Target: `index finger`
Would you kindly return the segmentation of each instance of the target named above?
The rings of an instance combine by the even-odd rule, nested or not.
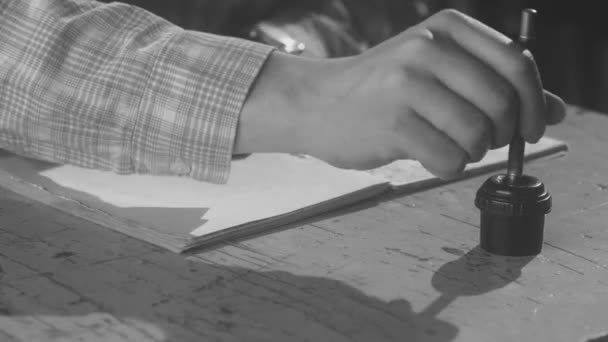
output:
[[[474,56],[492,68],[513,85],[519,97],[520,103],[520,132],[526,141],[535,142],[541,138],[545,129],[545,112],[546,106],[541,79],[532,55],[529,50],[523,50],[511,39],[486,25],[455,10],[445,10],[433,16],[420,24],[434,33],[438,33],[452,40],[468,51]]]

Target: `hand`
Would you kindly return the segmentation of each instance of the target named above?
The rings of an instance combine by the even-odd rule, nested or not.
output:
[[[447,10],[434,15],[418,25],[358,56],[340,59],[308,59],[275,53],[268,61],[243,108],[235,152],[285,152],[310,154],[338,167],[364,169],[377,167],[397,159],[417,159],[431,172],[442,178],[452,178],[462,171],[466,163],[480,160],[490,148],[497,148],[508,144],[513,134],[517,115],[521,117],[518,129],[527,142],[537,142],[543,134],[546,125],[561,121],[566,113],[563,100],[543,89],[537,68],[530,53],[522,50],[507,37],[473,19],[453,10]]]

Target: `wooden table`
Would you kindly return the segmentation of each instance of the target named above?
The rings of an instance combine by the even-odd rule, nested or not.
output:
[[[507,258],[490,256],[478,250],[478,212],[473,205],[474,194],[487,175],[411,195],[367,203],[363,207],[339,212],[290,229],[240,242],[231,243],[188,257],[177,255],[54,210],[2,189],[0,196],[0,341],[415,341],[581,341],[608,334],[608,117],[572,108],[563,125],[549,129],[549,135],[568,141],[571,152],[565,157],[537,161],[527,166],[528,172],[541,178],[553,193],[554,211],[548,216],[543,253],[535,258]]]

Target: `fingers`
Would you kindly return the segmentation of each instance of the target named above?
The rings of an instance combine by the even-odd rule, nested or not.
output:
[[[416,67],[431,74],[439,80],[456,95],[457,94],[477,108],[475,111],[487,117],[492,125],[487,132],[491,138],[493,147],[501,147],[509,143],[513,134],[514,122],[513,118],[519,109],[519,99],[516,91],[509,82],[484,63],[457,45],[435,36],[431,39],[420,37],[414,38],[419,41],[415,43],[423,46],[415,49],[413,58],[417,60]],[[434,98],[441,98],[441,96],[434,96]]]
[[[546,125],[562,120],[565,112],[563,101],[549,92],[544,92],[537,68],[529,52],[523,51],[507,37],[474,20],[454,11],[443,11],[402,34],[379,45],[358,56],[334,61],[326,70],[331,77],[316,94],[333,94],[324,100],[306,101],[314,107],[307,111],[316,119],[306,121],[319,122],[331,128],[331,134],[318,134],[318,127],[311,136],[319,135],[323,138],[316,154],[350,167],[375,166],[382,162],[406,157],[419,160],[429,171],[442,178],[453,178],[463,169],[466,163],[480,160],[490,147],[501,147],[508,143],[517,129],[528,142],[535,142],[543,135]],[[336,127],[341,127],[347,134],[333,134]]]
[[[450,39],[481,61],[490,67],[510,83],[516,91],[520,102],[520,131],[525,140],[529,142],[537,142],[544,133],[546,119],[545,114],[546,105],[539,74],[531,54],[527,51],[522,51],[507,37],[478,21],[452,10],[447,10],[437,14],[420,24],[434,33]]]
[[[403,154],[413,159],[417,160],[428,170],[435,175],[443,179],[452,179],[462,172],[468,160],[467,153],[456,144],[447,136],[417,114],[409,110],[406,114],[402,115],[398,126],[398,130],[403,133],[398,135],[402,141],[399,145],[408,148]]]
[[[562,121],[566,114],[566,106],[563,100],[557,96],[548,91],[545,91],[546,105],[546,123],[550,125],[556,124]]]
[[[466,152],[469,161],[476,162],[482,159],[491,145],[492,123],[478,108],[451,90],[437,79],[411,70],[405,72],[405,79],[416,86],[408,87],[410,91],[404,94],[410,107],[439,131],[444,134]]]

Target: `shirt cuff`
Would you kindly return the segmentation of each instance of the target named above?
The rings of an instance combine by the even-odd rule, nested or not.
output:
[[[188,176],[198,180],[220,183],[227,183],[240,112],[251,87],[269,55],[273,51],[273,47],[241,39],[224,37],[200,32],[179,30],[168,38],[166,43],[155,59],[144,90],[132,136],[133,161],[136,172]]]

